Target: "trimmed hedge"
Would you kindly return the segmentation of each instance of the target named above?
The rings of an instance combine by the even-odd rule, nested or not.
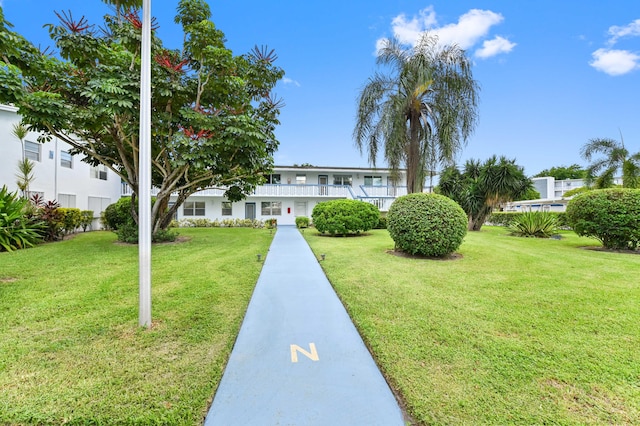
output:
[[[299,216],[295,218],[295,221],[297,228],[308,228],[309,224],[310,221],[308,217],[304,216]]]
[[[387,217],[387,228],[398,249],[410,254],[437,257],[442,257],[452,253],[459,248],[467,232],[468,220],[466,213],[456,202],[449,198],[441,195],[428,193],[414,193],[397,198],[390,207]]]
[[[516,219],[521,220],[521,217],[529,212],[493,212],[489,217],[486,222],[491,225],[508,227],[512,225]],[[567,221],[566,214],[565,212],[545,212],[549,215],[555,217],[559,228],[563,229],[567,229],[570,227]]]
[[[605,248],[614,249],[623,249],[636,250],[640,242],[640,189],[620,188],[611,188],[590,191],[577,196],[569,201],[566,212],[568,220],[572,228],[578,235],[592,237],[600,240]]]
[[[380,213],[377,207],[372,204],[363,201],[346,199],[319,202],[314,208],[312,214],[312,220],[315,227],[320,233],[328,233],[332,235],[339,235],[356,234],[372,229],[379,223]]]

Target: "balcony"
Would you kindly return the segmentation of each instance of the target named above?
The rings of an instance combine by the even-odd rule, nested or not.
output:
[[[268,184],[257,187],[249,196],[270,197],[310,197],[333,198],[357,198],[350,186],[346,185],[288,184]],[[213,188],[199,191],[193,194],[193,196],[212,196],[223,197],[225,190]],[[124,183],[122,185],[122,196],[131,196],[132,192],[130,187]],[[158,189],[153,187],[151,195],[157,195]]]

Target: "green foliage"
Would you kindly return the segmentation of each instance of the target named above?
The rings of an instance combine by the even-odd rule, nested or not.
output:
[[[309,218],[305,216],[299,216],[295,218],[295,221],[297,228],[306,228],[309,226],[309,222],[310,222]]]
[[[38,201],[36,207],[35,220],[43,222],[45,231],[44,236],[45,241],[56,241],[62,239],[63,235],[63,223],[64,215],[60,208],[59,202],[52,200],[48,201]]]
[[[175,228],[179,227],[184,228],[189,228],[194,227],[203,228],[232,227],[259,228],[266,226],[262,221],[255,219],[254,220],[248,219],[242,219],[238,218],[234,219],[225,219],[221,221],[217,219],[211,220],[206,218],[190,219],[184,219],[184,218],[178,221],[172,221],[170,227]]]
[[[132,215],[131,205],[132,201],[131,197],[122,197],[117,202],[110,205],[103,212],[101,220],[104,228],[116,231],[125,225],[136,225]]]
[[[387,217],[388,222],[387,229],[397,248],[409,254],[442,257],[454,252],[461,244],[467,231],[467,218],[465,213],[457,203],[449,198],[438,194],[416,193],[397,198],[390,207]]]
[[[441,175],[439,184],[438,192],[456,201],[466,213],[469,219],[469,230],[478,231],[495,208],[499,205],[515,199],[520,199],[532,188],[533,184],[531,180],[525,176],[524,169],[516,164],[514,159],[508,159],[502,155],[499,159],[494,155],[483,163],[478,160],[467,160],[462,172],[453,166],[446,168]]]
[[[581,154],[584,159],[590,162],[587,171],[586,179],[589,186],[593,185],[596,189],[609,188],[614,186],[614,178],[620,170],[622,174],[622,183],[625,188],[640,188],[640,151],[632,155],[625,146],[621,135],[621,142],[608,138],[599,138],[591,139],[582,147]],[[602,154],[601,158],[593,158],[597,154]]]
[[[268,218],[267,220],[266,218],[264,222],[265,228],[270,229],[277,227],[277,218]]]
[[[378,71],[371,77],[359,96],[354,138],[360,150],[366,149],[370,162],[375,165],[381,151],[390,168],[395,172],[403,165],[405,169],[408,193],[422,192],[425,179],[430,170],[436,170],[441,163],[451,163],[472,132],[477,121],[478,83],[473,77],[471,63],[465,52],[457,46],[441,46],[436,35],[426,33],[409,49],[396,39],[385,40],[378,52],[378,63],[387,74]]]
[[[94,216],[94,212],[90,210],[81,211],[80,225],[82,228],[85,233],[87,229],[89,227],[90,227],[93,221]]]
[[[584,193],[592,189],[586,186],[581,186],[583,187],[577,187],[565,192],[564,195],[565,198],[570,197]]]
[[[558,218],[549,212],[533,211],[522,212],[522,213],[515,217],[509,226],[509,228],[511,235],[522,237],[549,238],[559,232]]]
[[[16,193],[10,193],[5,185],[0,190],[0,251],[11,251],[24,248],[32,247],[42,240],[43,230],[43,225],[38,221],[29,221],[25,216],[24,211],[28,201],[19,197]]]
[[[487,222],[492,225],[507,227],[519,219],[525,212],[494,212],[488,217]],[[567,222],[566,216],[566,212],[544,212],[547,214],[556,218],[558,225],[561,229],[568,229],[570,228]]]
[[[387,227],[388,221],[387,216],[380,215],[379,221],[378,222],[374,229],[387,229]]]
[[[552,167],[549,169],[544,169],[533,177],[553,177],[557,180],[578,179],[583,179],[587,177],[587,171],[577,164],[573,164],[570,166],[560,166]]]
[[[612,188],[613,189],[593,190],[577,196],[569,201],[566,212],[568,221],[572,228],[578,235],[592,237],[600,240],[605,248],[614,249],[624,249],[635,250],[640,243],[640,189]]]
[[[339,235],[356,234],[370,230],[379,222],[380,212],[373,204],[362,201],[347,199],[334,200],[318,203],[314,208],[312,212],[312,218],[315,228],[322,233],[328,233],[331,235]]]
[[[80,209],[76,208],[59,208],[58,210],[61,215],[61,225],[63,232],[68,234],[73,232],[81,226],[82,222],[82,215]]]
[[[225,45],[225,36],[211,21],[211,10],[204,0],[179,0],[175,20],[183,29],[182,46],[167,49],[154,31],[151,42],[152,94],[152,180],[161,198],[152,212],[152,224],[154,231],[168,227],[175,212],[189,195],[203,188],[227,188],[226,199],[236,201],[251,193],[273,166],[273,155],[278,145],[275,132],[282,103],[272,91],[285,72],[274,64],[278,57],[273,50],[257,47],[243,55],[235,55]],[[41,52],[21,36],[13,32],[0,15],[0,40],[2,56],[0,63],[0,102],[16,104],[25,124],[42,134],[41,141],[56,137],[72,146],[71,154],[87,154],[85,161],[93,165],[103,163],[134,190],[134,203],[138,196],[139,174],[138,154],[141,34],[139,11],[127,7],[141,2],[108,0],[117,4],[116,16],[106,15],[103,24],[91,24],[83,18],[74,22],[71,13],[58,15],[60,23],[47,25],[57,55]],[[168,201],[173,193],[178,201],[169,208]]]

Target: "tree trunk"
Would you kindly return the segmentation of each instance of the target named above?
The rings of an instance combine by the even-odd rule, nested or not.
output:
[[[420,178],[422,175],[419,170],[421,162],[420,160],[419,137],[419,124],[420,124],[418,115],[412,111],[409,116],[410,136],[408,143],[406,163],[407,173],[407,192],[410,193],[423,192],[423,184]]]

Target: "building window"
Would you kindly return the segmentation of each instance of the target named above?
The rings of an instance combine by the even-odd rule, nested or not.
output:
[[[282,203],[278,201],[271,201],[267,202],[262,202],[261,205],[261,212],[262,216],[270,216],[281,215],[282,206]]]
[[[66,208],[75,208],[76,206],[76,195],[70,194],[60,194],[59,192],[57,199],[57,200],[61,207]]]
[[[223,201],[222,204],[222,215],[225,216],[231,216],[232,214],[232,202],[227,201]]]
[[[60,163],[61,167],[69,168],[73,168],[73,158],[71,154],[69,152],[65,151],[61,151],[60,156]]]
[[[302,185],[306,184],[306,175],[304,174],[296,174],[296,184],[302,184]]]
[[[383,186],[382,176],[364,176],[364,185],[367,186]]]
[[[345,185],[352,186],[352,176],[350,175],[335,175],[333,176],[334,180],[334,185]]]
[[[205,201],[185,201],[183,208],[183,216],[205,216]]]
[[[281,184],[281,175],[279,174],[271,174],[266,176],[266,184]]]
[[[91,167],[91,177],[94,178],[107,181],[107,168],[106,166],[101,164],[101,165]]]
[[[40,162],[41,160],[41,144],[27,141],[24,141],[24,154],[27,159]]]
[[[95,217],[99,217],[102,212],[111,204],[111,199],[106,197],[93,197],[89,196],[88,199],[88,210],[93,211]]]

